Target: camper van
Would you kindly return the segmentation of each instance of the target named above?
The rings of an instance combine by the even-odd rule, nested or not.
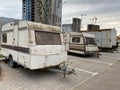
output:
[[[41,69],[58,66],[66,61],[67,61],[67,53],[64,46],[62,36],[62,30],[58,27],[53,26],[49,25],[45,25],[40,23],[36,23],[27,21],[21,21],[14,23],[15,22],[11,22],[7,24],[3,25],[2,29],[1,42],[1,52],[7,59],[10,67],[14,68],[17,64],[21,65],[26,68],[31,69],[29,70]]]
[[[96,46],[95,36],[91,34],[80,33],[76,32],[68,32],[70,33],[66,33],[62,36],[64,36],[64,43],[67,51],[69,52],[85,55],[90,54],[94,54],[99,55],[99,50],[97,44]]]

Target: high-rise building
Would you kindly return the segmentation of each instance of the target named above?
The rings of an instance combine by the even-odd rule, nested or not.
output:
[[[87,30],[91,31],[92,30],[100,30],[100,25],[90,24],[88,24],[87,29]]]
[[[73,30],[72,28],[73,32],[80,32],[81,28],[81,19],[77,18],[73,18],[73,25],[72,26]]]
[[[42,22],[40,23],[48,24],[56,26],[61,26],[62,10],[62,0],[23,0],[23,20],[26,20],[36,22]]]

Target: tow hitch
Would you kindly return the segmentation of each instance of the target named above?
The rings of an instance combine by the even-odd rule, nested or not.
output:
[[[65,62],[64,64],[58,67],[52,68],[48,70],[55,71],[61,73],[63,73],[64,78],[66,78],[66,75],[73,75],[71,74],[76,75],[75,70],[74,68],[69,68],[67,64],[66,66]]]

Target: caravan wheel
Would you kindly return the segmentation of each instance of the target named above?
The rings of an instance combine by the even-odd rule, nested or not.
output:
[[[17,65],[13,60],[12,56],[10,56],[9,59],[9,65],[11,68],[15,68]]]

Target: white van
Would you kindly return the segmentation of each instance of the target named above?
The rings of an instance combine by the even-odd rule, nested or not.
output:
[[[64,36],[64,43],[66,47],[66,50],[69,52],[76,53],[84,55],[89,54],[97,54],[98,56],[99,52],[98,54],[99,50],[97,44],[96,46],[95,36],[91,34],[80,33],[76,32],[68,32],[70,33],[66,33],[62,36]]]
[[[33,70],[38,69],[42,69],[57,66],[61,64],[66,61],[67,61],[67,53],[63,44],[62,30],[58,27],[48,25],[40,24],[42,23],[37,23],[26,21],[20,21],[16,23],[13,23],[13,22],[3,25],[2,29],[1,42],[1,53],[7,58],[9,62],[9,66],[11,67],[15,67],[17,63],[25,67],[26,68]]]

